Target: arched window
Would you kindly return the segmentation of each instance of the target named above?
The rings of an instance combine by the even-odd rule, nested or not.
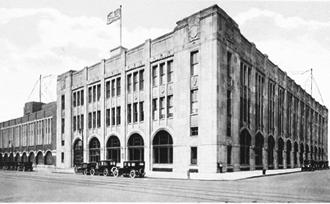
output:
[[[29,162],[35,163],[35,156],[33,152],[31,152],[28,159]]]
[[[73,153],[73,164],[76,165],[81,165],[79,164],[83,163],[83,148],[82,141],[81,139],[77,139],[74,144],[73,149],[74,150]]]
[[[273,169],[274,167],[274,152],[275,142],[273,137],[271,136],[269,136],[268,139],[268,167],[269,169]]]
[[[118,164],[120,161],[121,154],[120,151],[120,142],[117,136],[112,136],[108,139],[106,147],[107,149],[107,159],[110,159],[116,161]]]
[[[294,167],[298,167],[297,166],[298,161],[297,160],[298,146],[298,145],[296,141],[294,144]]]
[[[53,164],[53,160],[52,153],[49,151],[48,151],[45,156],[45,160],[44,158],[45,162],[45,165],[52,165]]]
[[[144,142],[142,137],[138,134],[134,134],[132,135],[131,135],[128,141],[128,160],[137,160],[144,161]]]
[[[164,131],[159,131],[155,136],[153,140],[153,162],[156,163],[164,163],[169,164],[173,163],[173,143],[171,135],[168,132]]]
[[[251,137],[246,129],[240,135],[240,164],[243,165],[249,165],[250,155],[250,153]]]
[[[20,157],[19,153],[16,153],[15,157],[15,161],[18,162],[20,162]]]
[[[5,162],[8,161],[9,157],[8,159],[8,154],[5,154],[4,156],[4,160]]]
[[[304,146],[302,142],[300,145],[300,153],[299,151],[300,156],[299,157],[301,158],[299,158],[301,166],[303,163],[304,157],[303,159],[304,155]]]
[[[13,153],[10,153],[9,161],[14,161],[14,158]]]
[[[36,164],[42,165],[43,163],[44,165],[44,160],[42,152],[38,152],[36,160]]]
[[[22,162],[27,162],[28,160],[27,154],[24,152],[21,159]]]
[[[291,168],[291,157],[292,145],[290,140],[288,140],[286,146],[287,144],[286,158],[287,168]]]
[[[256,169],[262,169],[263,165],[262,161],[263,157],[262,150],[263,152],[264,140],[263,136],[260,133],[256,135],[255,142],[255,159]]]
[[[91,162],[95,162],[100,161],[100,143],[98,139],[97,138],[93,138],[90,142],[89,147],[89,161]]]
[[[278,164],[279,168],[283,168],[283,154],[284,146],[284,142],[282,138],[279,138],[278,143],[278,152],[277,150],[278,158]]]

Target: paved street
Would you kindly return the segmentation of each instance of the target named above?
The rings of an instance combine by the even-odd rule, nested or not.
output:
[[[330,170],[296,173],[247,179],[236,181],[206,181],[190,180],[168,179],[140,178],[136,179],[124,178],[118,178],[98,176],[88,176],[67,174],[27,172],[18,172],[6,171],[0,170],[0,202],[59,202],[63,201],[72,202],[108,201],[137,202],[142,202],[149,201],[156,202],[160,201],[165,202],[266,202],[330,202]]]

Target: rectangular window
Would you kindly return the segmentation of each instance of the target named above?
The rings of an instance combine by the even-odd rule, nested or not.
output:
[[[80,91],[78,91],[77,94],[77,106],[80,106]]]
[[[65,130],[65,120],[66,119],[62,118],[61,123],[61,133],[64,134]],[[31,127],[32,127],[32,126],[31,125]]]
[[[139,89],[141,92],[144,88],[144,70],[140,70],[139,73]]]
[[[112,108],[111,111],[111,124],[114,125],[115,125],[115,108]]]
[[[157,99],[153,99],[152,104],[152,114],[153,120],[154,120],[158,119],[157,114],[157,105],[158,107],[157,103]]]
[[[128,74],[127,77],[127,89],[128,93],[131,93],[132,89],[132,74]]]
[[[76,131],[76,116],[74,116],[73,119],[73,131]]]
[[[121,121],[121,108],[119,105],[116,110],[116,124],[119,125],[120,125]]]
[[[198,134],[198,127],[191,127],[190,131],[191,133],[190,132],[191,136],[197,136]]]
[[[84,105],[84,90],[81,90],[81,105]]]
[[[92,113],[89,113],[88,116],[88,128],[91,129],[92,127]]]
[[[226,135],[230,137],[231,135],[231,90],[228,89],[227,92],[227,122]]]
[[[62,95],[61,98],[61,109],[64,110],[65,108],[65,95]]]
[[[88,102],[91,103],[92,101],[92,87],[89,87],[88,90]]]
[[[173,81],[173,61],[168,61],[167,64],[167,82],[170,83]]]
[[[138,118],[138,112],[137,107],[138,103],[133,103],[133,122],[137,122]]]
[[[139,119],[140,121],[144,121],[144,102],[139,102]]]
[[[96,128],[96,112],[93,112],[93,128]]]
[[[116,87],[115,84],[116,86],[115,82],[116,83],[114,78],[111,82],[111,96],[114,97],[115,95],[115,91]]]
[[[106,84],[106,98],[110,98],[110,81],[107,81]]]
[[[152,83],[153,87],[158,86],[158,75],[157,71],[158,71],[157,69],[157,65],[155,65],[154,67],[153,65],[152,72]]]
[[[61,155],[61,162],[64,163],[64,152],[62,152]]]
[[[197,147],[191,147],[191,165],[197,165]]]
[[[160,100],[160,106],[159,104],[160,110],[160,119],[164,119],[165,117],[165,97],[161,97]]]
[[[110,109],[106,109],[106,125],[107,127],[110,126]]]
[[[93,86],[93,102],[97,101],[96,100],[96,86]]]
[[[97,86],[97,99],[99,102],[101,95],[101,86],[99,83]]]
[[[191,76],[199,75],[199,54],[198,56],[199,52],[197,51],[193,51],[195,52],[191,52],[191,56],[189,57],[191,57],[190,62],[191,60]]]
[[[84,115],[82,114],[80,118],[81,119],[80,124],[81,124],[80,127],[81,127],[80,131],[83,131],[84,129]]]
[[[78,115],[77,118],[77,128],[80,132],[81,125],[80,127],[80,115]]]
[[[131,123],[131,107],[132,109],[131,104],[128,104],[127,107],[127,119],[128,123]]]
[[[119,76],[116,81],[117,87],[117,96],[120,96],[121,92],[121,79]]]
[[[173,117],[173,95],[171,95],[167,97],[167,116],[168,118]]]
[[[73,95],[73,107],[76,107],[77,106],[76,99],[76,92],[74,92]],[[62,110],[63,110],[63,109],[62,108]]]
[[[231,165],[231,156],[232,146],[230,145],[228,146],[227,147],[227,165]]]
[[[97,127],[100,128],[101,126],[101,112],[99,111],[97,111]]]
[[[160,85],[163,85],[165,82],[165,69],[164,71],[165,67],[165,63],[161,63],[160,66]]]
[[[133,75],[133,91],[137,91],[138,87],[138,72],[134,72]]]
[[[195,90],[191,90],[191,114],[197,114],[198,112],[198,91],[197,89]]]

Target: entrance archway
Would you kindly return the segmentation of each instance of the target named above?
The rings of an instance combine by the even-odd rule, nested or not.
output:
[[[284,146],[284,142],[282,138],[279,138],[278,141],[278,149],[277,153],[278,157],[278,166],[281,170],[283,167],[283,154]]]
[[[37,154],[36,160],[36,164],[39,165],[43,165],[44,164],[44,160],[42,152],[39,151]]]
[[[20,162],[21,160],[19,153],[16,153],[15,158],[15,162]]]
[[[172,137],[167,131],[161,130],[163,131],[159,131],[154,137],[153,142],[153,163],[161,163],[172,164],[173,162],[173,142]]]
[[[9,161],[14,161],[14,157],[12,152],[11,154],[10,152]]]
[[[311,159],[308,157],[309,151],[309,147],[306,143],[305,148],[306,146],[305,151],[305,160]]]
[[[139,160],[144,161],[144,143],[143,139],[139,134],[135,133],[136,134],[131,135],[128,141],[128,160]]]
[[[89,161],[91,162],[95,162],[100,161],[100,143],[98,139],[94,137],[90,142],[89,145]]]
[[[268,169],[273,169],[274,167],[274,152],[275,142],[273,137],[271,136],[269,136],[268,139]]]
[[[247,130],[243,130],[240,135],[240,160],[241,170],[249,170],[250,162],[250,151],[251,141],[251,137]]]
[[[52,165],[53,164],[53,160],[52,153],[49,151],[48,150],[45,156],[44,161],[45,165]]]
[[[24,152],[21,159],[22,162],[28,162],[28,158],[26,153]]]
[[[4,156],[4,160],[5,162],[9,161],[8,154],[6,152]]]
[[[34,163],[35,163],[35,155],[32,151],[29,155],[28,161]]]
[[[83,163],[83,148],[82,141],[81,139],[77,139],[74,143],[73,150],[73,162],[74,166],[79,165],[82,163]]]
[[[262,169],[263,167],[263,152],[264,140],[263,136],[259,133],[256,135],[255,142],[255,161],[256,169]]]
[[[107,152],[107,159],[110,159],[116,161],[118,164],[120,161],[121,155],[120,146],[120,142],[117,136],[110,136],[110,137],[107,142],[106,146]]]

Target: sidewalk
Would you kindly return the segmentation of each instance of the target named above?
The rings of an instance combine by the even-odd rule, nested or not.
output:
[[[301,170],[301,168],[295,168],[291,169],[285,169],[267,170],[265,175],[262,174],[262,170],[248,171],[231,172],[227,173],[212,173],[208,174],[196,173],[190,173],[189,175],[189,179],[200,180],[237,180],[251,178],[266,176],[285,174],[293,173],[302,171]],[[163,172],[161,172],[147,171],[146,173],[146,177],[149,178],[164,178],[183,179],[187,179],[189,174],[185,173]],[[62,169],[64,168],[54,168],[46,170],[51,173],[70,174],[74,174],[74,169],[72,168]],[[42,169],[38,171],[46,171]]]
[[[194,173],[190,173],[189,177],[191,178],[189,179],[202,180],[237,180],[250,178],[266,176],[275,175],[286,174],[290,173],[299,172],[301,171],[301,168],[295,168],[293,169],[283,169],[271,170],[267,170],[265,175],[262,174],[262,170],[248,171],[244,171],[225,173],[214,173],[208,174]],[[170,178],[183,179],[187,179],[189,175],[181,173],[165,172],[151,172],[151,171],[146,173],[146,177],[153,178]]]

